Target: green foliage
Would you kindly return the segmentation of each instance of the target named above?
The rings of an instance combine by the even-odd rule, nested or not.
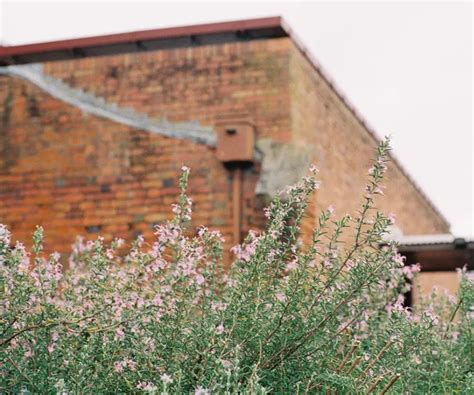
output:
[[[156,228],[156,238],[150,245],[139,237],[126,255],[118,252],[124,241],[115,239],[108,247],[101,238],[93,242],[78,241],[70,257],[69,270],[63,273],[59,255],[43,256],[43,230],[39,227],[34,235],[33,260],[19,242],[12,248],[9,231],[0,225],[0,282],[2,293],[0,325],[0,391],[7,393],[121,393],[125,392],[176,393],[385,393],[472,393],[474,389],[472,369],[472,327],[474,292],[473,282],[464,272],[458,299],[433,296],[413,311],[404,307],[402,294],[409,290],[409,282],[418,268],[406,267],[394,244],[384,241],[387,229],[394,219],[374,210],[374,196],[381,193],[381,182],[385,173],[389,143],[387,139],[379,145],[360,209],[355,217],[335,218],[332,208],[322,211],[308,243],[300,240],[300,228],[310,196],[318,186],[315,168],[298,184],[288,188],[265,211],[268,221],[265,232],[251,232],[243,244],[232,249],[237,257],[227,273],[222,262],[223,241],[219,233],[202,227],[191,237],[186,231],[191,215],[191,201],[186,194],[189,169],[183,168],[179,201],[173,207],[174,219]]]

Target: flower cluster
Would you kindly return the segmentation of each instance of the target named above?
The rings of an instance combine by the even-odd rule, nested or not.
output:
[[[39,227],[34,235],[31,255],[20,242],[13,246],[8,228],[0,224],[0,393],[136,393],[364,393],[393,391],[397,393],[471,393],[473,378],[470,369],[474,289],[472,281],[464,272],[459,297],[432,295],[414,309],[405,306],[405,296],[420,266],[406,266],[395,245],[385,240],[388,227],[394,223],[396,217],[375,211],[374,196],[382,194],[389,144],[386,140],[379,145],[360,209],[355,215],[337,218],[332,205],[315,219],[317,225],[309,238],[302,238],[301,226],[311,194],[319,187],[316,168],[312,167],[308,176],[276,197],[265,211],[268,221],[265,231],[250,233],[242,244],[234,247],[235,261],[227,271],[223,262],[223,239],[220,233],[201,226],[192,232],[188,228],[192,214],[192,200],[185,194],[190,169],[184,168],[180,179],[181,193],[173,209],[174,219],[156,227],[155,240],[136,239],[126,254],[123,240],[118,239],[107,245],[101,237],[94,241],[78,240],[68,260],[56,254],[45,256],[43,249],[43,230]],[[69,270],[63,271],[62,262],[68,262]]]

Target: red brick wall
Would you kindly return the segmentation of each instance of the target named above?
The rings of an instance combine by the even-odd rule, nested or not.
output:
[[[112,121],[89,115],[48,95],[28,82],[5,76],[0,78],[0,221],[9,225],[17,239],[28,241],[36,223],[46,228],[48,250],[67,251],[77,233],[95,238],[95,230],[110,239],[113,235],[129,239],[142,232],[150,239],[153,225],[170,217],[170,205],[176,200],[178,171],[184,163],[192,169],[189,191],[195,202],[194,225],[206,225],[222,230],[231,247],[232,211],[230,174],[216,158],[214,148],[188,141],[174,139],[131,128]],[[46,63],[43,70],[48,74],[118,105],[173,122],[197,121],[206,126],[212,126],[224,117],[240,114],[250,118],[255,124],[258,138],[269,138],[284,143],[293,140],[313,147],[315,160],[321,169],[323,186],[316,196],[317,208],[335,204],[340,214],[354,210],[362,187],[374,142],[294,47],[289,38],[245,42]],[[381,208],[398,213],[402,229],[407,233],[446,232],[445,225],[398,170],[392,166],[389,187]],[[243,201],[243,231],[262,226],[262,199],[255,199],[254,192],[259,173],[259,165],[244,172]],[[305,224],[306,232],[313,226],[310,221]]]
[[[208,46],[119,55],[60,62],[45,63],[44,72],[63,80],[73,87],[78,87],[119,105],[125,107],[129,107],[157,118],[165,118],[172,122],[196,120],[205,125],[213,125],[227,114],[245,114],[253,120],[260,137],[270,137],[279,141],[287,141],[290,136],[289,99],[288,85],[289,77],[289,54],[288,49],[292,42],[287,38],[268,40],[232,43]]]
[[[5,154],[0,159],[0,221],[9,225],[17,239],[28,242],[36,224],[44,225],[47,237],[46,250],[67,251],[78,233],[93,238],[97,232],[109,239],[114,236],[130,239],[140,232],[151,238],[153,225],[171,217],[170,205],[176,200],[179,169],[184,163],[192,169],[189,192],[195,203],[194,225],[204,225],[220,229],[228,241],[227,248],[232,245],[232,204],[230,172],[216,159],[214,148],[192,142],[163,137],[83,113],[76,108],[51,97],[30,83],[9,77],[0,77],[2,133],[0,148]],[[154,117],[165,117],[170,121],[198,121],[211,126],[220,119],[236,112],[250,117],[255,123],[260,134],[284,140],[289,137],[289,110],[287,88],[287,42],[283,40],[200,48],[115,56],[46,64],[44,70],[70,83],[122,106],[128,106]],[[258,166],[244,172],[243,195],[243,233],[262,224],[262,202],[253,195],[258,177]]]
[[[62,251],[67,251],[76,234],[94,233],[96,229],[106,237],[117,236],[129,238],[138,232],[144,232],[150,237],[152,225],[170,217],[170,206],[176,199],[179,168],[185,163],[194,169],[189,188],[196,205],[196,222],[219,226],[225,232],[230,229],[228,197],[229,183],[226,171],[216,159],[212,149],[200,144],[167,138],[130,128],[107,120],[85,115],[78,110],[52,98],[27,82],[9,78],[1,78],[2,89],[6,84],[14,100],[3,139],[3,149],[13,155],[2,155],[0,162],[0,195],[0,219],[11,227],[17,239],[28,240],[36,224],[44,225],[47,236],[47,246]],[[33,116],[27,109],[27,97],[36,100],[40,116]]]

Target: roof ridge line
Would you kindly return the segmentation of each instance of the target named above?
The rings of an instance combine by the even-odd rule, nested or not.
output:
[[[157,120],[150,117],[146,114],[138,112],[131,108],[125,108],[113,103],[107,102],[103,97],[99,97],[78,88],[74,88],[62,81],[51,76],[44,74],[42,70],[42,64],[29,64],[27,65],[15,65],[0,67],[0,75],[6,75],[18,77],[26,80],[32,83],[50,95],[85,112],[142,130],[167,137],[180,139],[191,140],[195,142],[212,146],[216,146],[216,136],[212,128],[203,126],[198,121],[190,122],[174,123],[164,119]]]

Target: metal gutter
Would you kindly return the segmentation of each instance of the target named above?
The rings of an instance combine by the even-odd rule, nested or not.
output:
[[[433,234],[431,235],[413,235],[396,237],[394,240],[399,244],[400,251],[408,252],[409,251],[440,250],[450,250],[457,249],[455,250],[463,249],[474,250],[474,238],[455,237],[451,234]]]

